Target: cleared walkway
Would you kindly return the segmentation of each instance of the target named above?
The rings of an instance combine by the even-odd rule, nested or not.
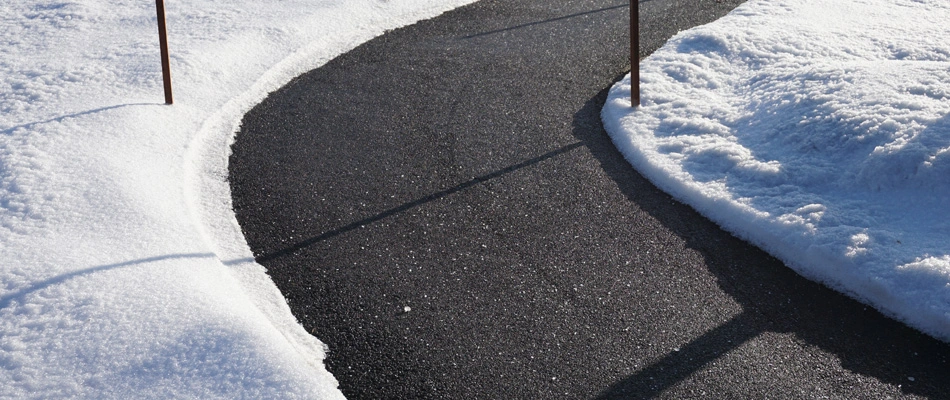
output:
[[[797,275],[763,252],[735,238],[656,189],[625,163],[602,130],[599,114],[608,87],[628,70],[627,3],[607,0],[576,1],[502,0],[481,2],[384,35],[299,78],[273,94],[246,116],[231,159],[231,179],[237,216],[259,261],[267,267],[303,326],[329,345],[328,367],[352,399],[747,398],[827,398],[950,397],[950,348]],[[718,18],[738,2],[649,0],[641,2],[644,55],[652,51],[676,31]]]

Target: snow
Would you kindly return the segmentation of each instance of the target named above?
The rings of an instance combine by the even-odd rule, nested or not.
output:
[[[243,114],[267,94],[298,75],[384,32],[468,3],[473,0],[168,0],[166,5],[176,105],[164,106],[154,3],[149,0],[4,0],[0,10],[0,244],[0,398],[297,398],[341,398],[334,379],[323,367],[324,346],[298,324],[263,268],[254,262],[232,213],[227,179],[227,149]]]
[[[800,274],[823,283],[941,340],[950,341],[950,140],[950,43],[950,4],[943,0],[751,0],[716,22],[681,32],[640,64],[642,106],[630,108],[630,76],[613,86],[603,112],[604,123],[615,144],[634,167],[658,186],[734,234],[770,252]]]

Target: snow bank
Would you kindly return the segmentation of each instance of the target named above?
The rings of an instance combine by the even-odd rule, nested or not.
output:
[[[263,268],[254,262],[230,210],[230,195],[226,180],[227,147],[244,112],[286,81],[381,33],[472,1],[468,0],[198,0],[166,2],[176,105],[163,106],[154,1],[4,0],[0,28],[0,208],[0,398],[42,397],[137,398],[337,398],[336,382],[323,368],[324,346],[300,327]]]
[[[950,340],[950,153],[950,43],[950,3],[942,0],[751,0],[715,23],[682,32],[640,64],[642,107],[631,110],[629,76],[612,88],[602,115],[609,134],[629,161],[655,184],[730,231],[772,253],[802,275],[824,283],[942,340]]]

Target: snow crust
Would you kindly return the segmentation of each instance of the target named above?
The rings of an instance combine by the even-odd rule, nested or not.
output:
[[[228,147],[243,114],[267,94],[298,75],[388,30],[430,17],[474,0],[166,0],[176,104],[168,107],[163,102],[154,1],[4,0],[0,11],[0,243],[0,398],[341,398],[334,378],[323,369],[324,346],[299,325],[263,268],[254,261],[231,211],[226,167]]]
[[[630,75],[612,88],[603,112],[604,123],[615,144],[634,167],[660,187],[733,233],[775,255],[799,273],[845,293],[939,339],[950,341],[950,72],[950,3],[942,0],[751,0],[718,21],[680,33],[640,64],[642,107],[630,108]]]

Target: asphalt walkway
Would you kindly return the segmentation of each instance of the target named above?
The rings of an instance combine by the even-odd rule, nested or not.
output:
[[[602,129],[599,113],[608,87],[629,70],[626,1],[485,0],[380,37],[289,83],[247,114],[233,148],[230,171],[236,213],[251,247],[281,289],[301,323],[329,346],[328,368],[339,379],[344,394],[353,399],[748,398],[950,398],[950,346],[920,334],[830,290],[802,278],[762,251],[733,237],[651,185],[623,160]],[[641,0],[642,55],[653,51],[678,30],[716,19],[740,2],[736,0]]]

